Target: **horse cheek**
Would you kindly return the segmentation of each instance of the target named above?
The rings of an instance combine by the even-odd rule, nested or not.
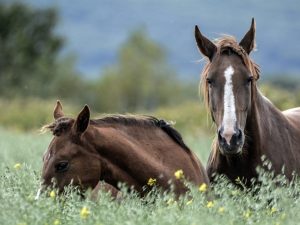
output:
[[[86,161],[84,160],[86,162],[90,162],[88,164],[84,163],[82,171],[84,171],[81,176],[81,179],[85,188],[94,188],[98,183],[100,179],[101,173],[101,169],[100,162],[93,158],[91,158]]]

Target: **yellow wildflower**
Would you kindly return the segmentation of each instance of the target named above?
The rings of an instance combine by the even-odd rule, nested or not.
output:
[[[242,183],[240,177],[237,177],[235,180],[235,181],[237,184],[241,184]]]
[[[224,214],[225,208],[224,207],[220,207],[218,210],[218,212],[222,214],[223,212]]]
[[[184,174],[182,169],[178,170],[174,173],[174,175],[176,179],[180,179],[184,178]]]
[[[231,191],[231,195],[235,196],[239,194],[240,193],[236,190],[232,190],[234,191]]]
[[[21,168],[21,164],[20,163],[16,163],[14,166],[15,169],[18,170]]]
[[[244,218],[248,219],[251,215],[251,214],[250,210],[246,210],[248,211],[245,211],[243,215],[244,217]]]
[[[52,190],[49,195],[51,198],[55,198],[56,194],[54,190]]]
[[[85,219],[89,216],[90,212],[87,207],[84,206],[81,210],[80,213],[81,218],[84,219]]]
[[[154,178],[149,178],[148,183],[147,181],[148,186],[154,186],[155,185],[157,180]]]
[[[273,206],[270,210],[270,213],[271,215],[275,213],[276,211],[277,213],[277,209],[274,207]]]
[[[188,201],[187,200],[186,205],[190,205],[193,201],[193,199],[192,199]]]
[[[176,202],[173,198],[171,198],[167,201],[167,205],[170,205],[168,206],[175,204],[177,204],[177,200]]]
[[[60,225],[60,222],[57,218],[53,223],[53,225]]]
[[[212,201],[208,201],[206,206],[207,208],[211,208],[214,207],[214,202]]]
[[[201,192],[206,192],[207,190],[207,185],[208,184],[204,183],[200,185],[199,190]]]

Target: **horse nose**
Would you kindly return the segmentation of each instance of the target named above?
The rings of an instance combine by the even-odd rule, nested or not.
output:
[[[223,128],[220,128],[218,132],[218,138],[219,142],[221,145],[236,146],[240,145],[242,141],[242,135],[243,137],[242,131],[241,129],[227,130],[225,132]]]

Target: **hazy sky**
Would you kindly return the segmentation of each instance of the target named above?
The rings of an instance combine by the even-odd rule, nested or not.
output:
[[[75,53],[78,57],[78,70],[89,76],[98,76],[103,68],[115,62],[118,49],[128,36],[129,32],[139,27],[145,27],[151,38],[160,43],[166,48],[171,64],[181,73],[196,77],[202,69],[202,65],[196,64],[195,61],[201,59],[196,47],[193,34],[195,24],[199,24],[202,32],[211,38],[217,38],[218,34],[227,33],[234,35],[240,40],[250,26],[251,17],[255,17],[257,24],[257,42],[259,51],[252,54],[256,61],[261,65],[263,72],[270,73],[283,72],[300,73],[299,47],[300,33],[300,1],[289,0],[285,1],[277,0],[268,1],[254,0],[249,1],[231,0],[222,1],[212,0],[150,0],[89,0],[85,1],[79,0],[22,0],[36,7],[55,6],[61,14],[58,32],[65,36],[67,41],[65,52]]]

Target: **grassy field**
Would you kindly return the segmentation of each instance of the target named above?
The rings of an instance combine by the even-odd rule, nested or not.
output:
[[[11,225],[24,225],[39,224],[43,225],[78,224],[108,225],[113,224],[139,224],[184,224],[188,225],[207,224],[264,224],[268,225],[289,224],[298,224],[300,205],[299,197],[300,185],[297,181],[292,185],[278,186],[263,172],[260,178],[263,186],[258,190],[244,191],[237,189],[223,179],[217,184],[211,194],[213,198],[208,199],[203,188],[199,191],[198,187],[193,187],[188,197],[183,197],[175,202],[173,195],[152,193],[144,199],[140,199],[133,193],[127,194],[121,203],[112,201],[108,195],[102,193],[98,202],[80,199],[75,190],[71,190],[63,197],[58,197],[54,191],[49,190],[36,201],[34,197],[38,188],[42,161],[42,154],[48,146],[51,136],[46,134],[41,135],[36,132],[26,134],[0,130],[0,210],[0,224]],[[211,138],[200,137],[189,135],[184,137],[189,146],[197,152],[203,162],[207,160]],[[285,182],[284,178],[279,177],[276,182]]]

